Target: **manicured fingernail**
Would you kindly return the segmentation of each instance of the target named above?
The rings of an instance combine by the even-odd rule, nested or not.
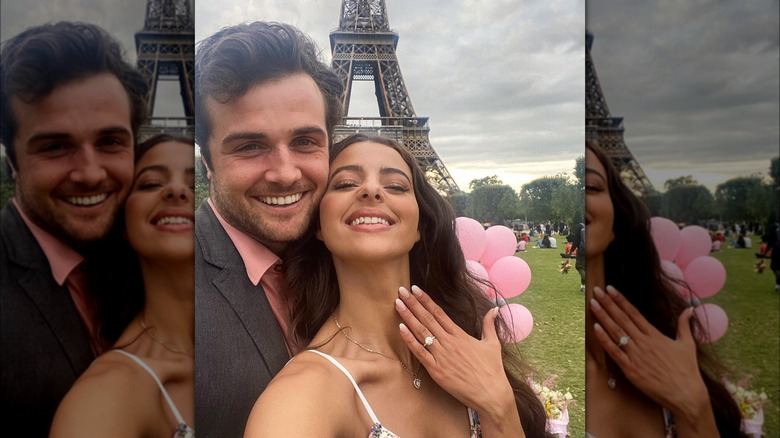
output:
[[[590,304],[591,302],[591,307],[595,309],[601,309],[601,307],[597,300],[593,298],[591,298]]]
[[[613,296],[617,294],[617,291],[613,286],[609,285],[607,286],[606,287],[607,293]]]
[[[409,291],[403,286],[399,288],[399,295],[403,298],[407,298],[410,296]]]
[[[422,291],[418,286],[414,285],[412,285],[411,289],[412,293],[418,296],[421,295]]]
[[[408,329],[403,322],[399,324],[399,329],[402,331],[408,331]]]
[[[603,331],[602,326],[598,323],[594,323],[594,329],[599,331]]]
[[[405,304],[399,299],[395,299],[395,306],[397,310],[405,310],[406,308]]]
[[[593,289],[595,297],[602,298],[604,297],[604,293],[602,289],[600,287],[596,286]]]

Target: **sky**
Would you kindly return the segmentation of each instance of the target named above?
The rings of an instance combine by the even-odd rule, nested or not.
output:
[[[146,10],[146,1],[140,0],[35,0],[15,1],[3,0],[0,4],[0,40],[5,41],[29,27],[49,22],[64,21],[81,21],[99,25],[118,39],[123,47],[127,61],[135,66],[136,58],[135,34],[143,29]],[[154,116],[165,116],[182,117],[184,112],[177,81],[168,81],[164,80],[159,82],[158,95],[155,100]]]
[[[780,16],[780,2],[769,0],[752,0],[733,2],[702,0],[690,1],[654,0],[631,2],[612,0],[589,0],[587,7],[587,27],[595,37],[591,53],[607,104],[613,116],[624,117],[625,142],[657,190],[662,190],[667,179],[690,175],[713,191],[718,184],[735,177],[756,174],[767,176],[771,157],[780,155],[780,59],[778,55]]]
[[[417,116],[429,118],[431,144],[461,189],[468,190],[468,183],[473,179],[496,175],[518,191],[523,184],[541,176],[565,173],[572,175],[575,159],[583,154],[584,110],[584,0],[536,1],[499,0],[484,2],[473,0],[386,0],[390,27],[400,35],[397,54],[407,89]],[[195,0],[196,42],[225,26],[247,21],[270,20],[294,24],[312,37],[321,49],[323,60],[330,64],[329,32],[337,28],[341,2],[337,0],[207,0]],[[0,39],[5,40],[33,24],[62,19],[77,19],[99,24],[117,36],[124,44],[131,62],[135,62],[134,34],[142,28],[146,2],[139,0],[27,0],[23,2],[3,1],[0,17]],[[378,108],[369,82],[357,82],[354,88],[350,111],[352,116],[377,116]],[[173,109],[162,108],[164,115],[176,115],[181,107],[173,84],[163,84],[173,86]]]
[[[406,87],[417,115],[429,117],[431,144],[461,189],[467,191],[469,181],[495,174],[518,191],[523,184],[542,176],[565,172],[572,176],[576,157],[583,155],[584,111],[584,1],[552,1],[386,0],[390,28],[399,34],[397,55]],[[196,0],[196,42],[225,26],[253,20],[279,21],[295,25],[312,37],[323,52],[323,58],[330,64],[329,33],[337,28],[341,2],[337,0],[290,1],[286,0],[234,0],[224,1]],[[353,88],[350,116],[379,116],[372,82],[357,82]]]

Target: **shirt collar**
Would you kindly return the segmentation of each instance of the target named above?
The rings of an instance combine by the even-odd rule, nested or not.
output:
[[[273,266],[282,260],[264,245],[252,237],[228,223],[221,215],[210,198],[207,201],[213,212],[235,246],[244,263],[249,280],[256,286],[259,284],[261,277]]]
[[[24,222],[33,235],[43,251],[49,263],[51,270],[53,276],[58,285],[62,286],[67,278],[74,268],[84,261],[83,256],[76,251],[48,232],[31,221],[27,216],[16,199],[12,197],[12,201],[19,212]]]

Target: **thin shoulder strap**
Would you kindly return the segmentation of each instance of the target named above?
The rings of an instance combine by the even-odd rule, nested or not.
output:
[[[372,421],[374,425],[380,422],[379,421],[363,394],[353,377],[346,368],[337,361],[337,360],[330,356],[317,350],[303,350],[305,351],[309,351],[317,354],[327,359],[346,375],[352,384],[357,393],[360,398]]]
[[[121,349],[109,350],[121,353],[130,358],[134,361],[146,371],[147,371],[157,384],[176,420],[178,424],[186,424],[172,400],[158,377],[150,367],[138,357]]]

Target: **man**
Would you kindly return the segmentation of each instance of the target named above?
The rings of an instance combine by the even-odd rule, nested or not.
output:
[[[95,25],[60,22],[31,28],[3,43],[0,59],[0,139],[5,147],[8,168],[15,183],[15,195],[0,212],[0,328],[2,408],[7,430],[23,431],[30,436],[46,436],[56,408],[75,380],[106,346],[99,335],[94,291],[90,291],[81,267],[89,250],[109,233],[132,185],[134,146],[138,126],[145,118],[146,83],[140,74],[122,59],[122,49],[115,39]]]
[[[286,339],[288,316],[281,275],[281,258],[286,248],[308,230],[327,183],[329,149],[334,127],[340,119],[342,86],[337,76],[318,59],[316,44],[295,28],[284,24],[255,22],[223,29],[200,43],[195,58],[196,137],[210,182],[210,196],[196,211],[196,318],[196,416],[199,437],[241,437],[252,406],[272,378],[298,348]]]

